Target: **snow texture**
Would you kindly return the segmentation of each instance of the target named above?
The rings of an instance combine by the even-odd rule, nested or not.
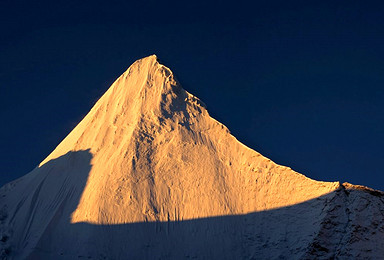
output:
[[[37,168],[21,178],[0,188],[0,259],[176,259],[188,258],[207,259],[384,259],[384,193],[367,188],[345,183],[315,181],[286,167],[278,165],[237,141],[225,126],[210,117],[203,103],[182,88],[168,68],[158,63],[157,56],[153,55],[137,61],[119,77],[79,124]]]

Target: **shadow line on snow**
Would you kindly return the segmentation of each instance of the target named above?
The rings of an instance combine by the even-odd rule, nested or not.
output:
[[[34,224],[40,222],[36,219],[45,217],[33,215],[37,206],[33,204],[42,196],[48,203],[39,207],[52,207],[56,209],[55,214],[44,223],[44,231],[30,248],[28,255],[24,255],[30,259],[73,259],[77,258],[100,259],[132,259],[197,258],[203,255],[207,258],[214,259],[228,259],[237,256],[257,259],[262,258],[284,258],[298,251],[305,253],[308,248],[320,251],[326,251],[330,249],[310,246],[319,230],[320,223],[316,223],[317,219],[321,221],[325,202],[336,197],[334,193],[338,191],[294,205],[270,210],[238,215],[219,216],[188,220],[160,222],[147,222],[107,225],[83,223],[71,223],[71,215],[77,207],[87,182],[91,166],[92,155],[88,149],[82,151],[70,152],[35,169],[38,182],[34,183],[35,191],[29,202],[31,206],[25,214],[26,225],[24,234],[27,235],[36,230],[42,229]],[[23,255],[23,249],[27,249],[28,245],[23,244],[16,255]],[[52,190],[58,183],[63,183],[58,190]],[[28,241],[28,237],[24,237],[23,242]],[[54,204],[60,200],[60,205]]]

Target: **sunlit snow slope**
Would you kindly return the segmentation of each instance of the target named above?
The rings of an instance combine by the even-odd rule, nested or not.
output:
[[[158,62],[154,55],[137,61],[119,77],[80,123],[38,167],[23,177],[2,187],[0,191],[0,239],[1,256],[5,259],[72,259],[82,257],[92,259],[176,259],[184,258],[217,259],[253,258],[258,259],[298,259],[380,257],[384,256],[383,193],[363,187],[335,182],[321,182],[312,180],[286,167],[278,165],[242,144],[233,137],[225,126],[210,117],[203,103],[180,86],[169,69]]]

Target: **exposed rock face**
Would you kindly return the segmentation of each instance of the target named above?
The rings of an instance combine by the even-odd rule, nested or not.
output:
[[[286,167],[278,165],[242,144],[233,137],[225,126],[210,117],[203,103],[182,88],[168,68],[160,64],[154,55],[137,61],[121,75],[79,124],[39,166],[27,175],[3,187],[0,191],[0,245],[2,257],[13,259],[71,259],[81,257],[96,259],[218,258],[222,259],[249,258],[259,259],[376,258],[384,256],[383,193],[363,187],[335,182],[321,182],[312,180]]]

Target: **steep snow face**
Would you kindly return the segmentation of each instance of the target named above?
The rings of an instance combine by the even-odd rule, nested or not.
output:
[[[333,207],[342,208],[348,207],[339,202],[345,188],[337,182],[320,182],[312,180],[286,167],[278,165],[242,144],[231,135],[226,127],[210,117],[203,103],[183,89],[168,68],[160,64],[154,55],[137,61],[119,77],[80,123],[36,169],[22,178],[3,187],[0,191],[0,230],[6,238],[1,243],[4,256],[19,258],[72,258],[82,256],[94,258],[171,258],[192,257],[233,259],[238,257],[277,258],[291,255],[297,258],[319,254],[341,255],[342,249],[330,245],[323,248],[316,245],[328,236],[324,222],[330,215]],[[350,218],[340,218],[339,228],[350,225]],[[375,208],[379,213],[382,208],[382,201],[378,199]],[[383,237],[381,230],[376,236]]]
[[[316,182],[294,172],[288,168],[279,166],[257,153],[241,144],[230,134],[226,127],[211,118],[201,101],[181,88],[170,70],[158,62],[156,56],[151,56],[136,62],[117,80],[83,120],[41,165],[70,151],[89,150],[92,155],[92,167],[79,204],[72,216],[72,223],[85,222],[99,224],[118,224],[145,221],[160,221],[192,219],[202,217],[239,214],[292,205],[326,194],[338,188],[338,183]]]

